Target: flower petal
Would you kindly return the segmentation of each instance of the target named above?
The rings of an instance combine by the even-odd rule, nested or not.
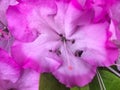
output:
[[[76,39],[75,44],[71,45],[71,50],[75,51],[75,50],[79,49],[77,50],[83,50],[83,53],[81,58],[90,63],[91,64],[101,66],[108,66],[114,63],[116,60],[118,56],[118,50],[116,46],[111,44],[113,43],[111,42],[110,42],[108,38],[110,37],[109,34],[111,32],[107,31],[108,27],[108,24],[106,23],[100,23],[98,24],[92,24],[81,27],[75,32],[71,38]]]
[[[18,2],[15,0],[0,0],[0,21],[6,25],[7,25],[6,16],[5,18],[6,15],[5,14],[7,9],[9,5],[14,5]]]
[[[41,35],[33,42],[29,43],[25,43],[17,42],[13,45],[12,50],[12,54],[15,59],[16,61],[17,59],[17,62],[23,65],[24,63],[24,67],[27,68],[33,68],[37,70],[42,72],[46,71],[50,72],[48,71],[52,71],[57,68],[58,68],[60,64],[60,60],[55,53],[52,53],[48,50],[54,50],[52,51],[56,50],[54,49],[58,47],[59,43],[55,41],[52,42],[53,38],[52,40],[49,38],[46,39],[47,36],[45,35]]]
[[[15,82],[16,82],[19,77],[20,72],[20,68],[19,67],[13,60],[4,50],[0,49],[0,78],[4,80],[9,80],[14,83]]]
[[[66,85],[67,87],[80,86],[80,87],[84,86],[89,83],[90,83],[94,76],[95,76],[96,70],[96,66],[92,66],[92,65],[87,63],[82,59],[79,60],[79,58],[75,57],[72,55],[66,55],[65,52],[65,48],[61,48],[62,56],[63,57],[62,60],[63,62],[61,66],[56,70],[52,72],[55,77],[62,83]],[[68,58],[68,62],[67,60]]]
[[[54,25],[55,26],[53,22],[53,16],[56,12],[56,7],[54,2],[53,1],[55,0],[51,1],[47,0],[42,1],[40,0],[36,0],[34,3],[32,0],[28,0],[31,2],[24,2],[17,4],[19,5],[9,7],[7,13],[7,17],[9,29],[10,29],[12,34],[13,34],[15,38],[21,41],[25,41],[29,42],[35,40],[38,35],[42,32],[47,31],[45,30],[49,31],[49,29],[47,28],[54,29]],[[53,28],[50,27],[52,26]],[[21,26],[22,24],[22,28]]]
[[[18,83],[14,84],[14,88],[15,87],[19,90],[38,90],[39,88],[39,84],[40,74],[39,73],[32,70],[24,70],[20,78],[17,82]]]

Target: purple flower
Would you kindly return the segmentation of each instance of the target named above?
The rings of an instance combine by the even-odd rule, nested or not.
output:
[[[120,1],[117,0],[116,3],[113,4],[109,11],[109,14],[111,18],[111,26],[110,24],[111,27],[110,28],[112,33],[114,33],[114,39],[113,39],[117,46],[120,48],[120,19],[119,21],[120,15]]]
[[[101,22],[95,23],[93,23],[95,14],[94,9],[92,8],[84,9],[86,10],[81,9],[82,5],[81,5],[75,0],[50,0],[52,1],[46,0],[18,0],[21,2],[20,3],[14,6],[10,6],[7,12],[7,16],[8,24],[10,30],[13,36],[17,39],[12,48],[12,55],[19,64],[24,66],[24,68],[32,68],[38,70],[36,71],[45,72],[52,72],[53,75],[62,83],[66,84],[67,87],[71,87],[76,85],[79,86],[83,86],[89,83],[93,78],[96,72],[96,68],[100,66],[107,67],[113,64],[115,64],[114,63],[118,56],[118,50],[114,44],[109,39],[112,35],[109,30],[109,22],[106,20]]]
[[[1,48],[7,51],[10,51],[10,47],[13,41],[13,38],[9,32],[8,28],[7,27],[6,15],[6,11],[9,5],[13,5],[17,4],[17,1],[15,0],[0,0],[0,48]]]
[[[8,52],[10,52],[10,49],[13,42],[14,41],[13,38],[5,25],[1,22],[0,23],[0,48],[1,48],[7,51]]]
[[[116,1],[117,0],[91,0],[91,6],[94,10],[95,11],[94,22],[105,21],[108,17],[109,19],[108,15],[108,12],[110,8]]]
[[[17,1],[15,0],[0,0],[0,22],[1,22],[6,25],[7,24],[6,19],[6,11],[9,5],[13,5],[17,4]]]
[[[39,73],[29,69],[23,69],[13,61],[12,57],[7,54],[4,50],[0,49],[0,90],[38,90],[39,86],[39,78],[40,74]]]

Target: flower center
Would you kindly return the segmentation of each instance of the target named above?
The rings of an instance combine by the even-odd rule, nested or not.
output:
[[[62,43],[62,45],[56,49],[54,50],[50,49],[49,52],[54,53],[58,56],[61,57],[63,57],[64,60],[67,61],[67,66],[69,70],[73,70],[74,68],[74,66],[72,64],[72,60],[76,58],[77,59],[81,57],[83,53],[83,50],[78,49],[80,48],[76,48],[76,49],[74,52],[70,49],[73,49],[69,47],[68,44],[75,44],[76,40],[75,42],[75,39],[71,39],[71,40],[66,38],[63,34],[59,34],[60,39],[59,39]]]
[[[62,34],[58,35],[60,36],[62,42],[66,42],[67,41],[66,37]]]

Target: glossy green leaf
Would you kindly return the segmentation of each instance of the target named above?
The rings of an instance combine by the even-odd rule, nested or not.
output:
[[[90,90],[89,87],[89,85],[86,86],[81,88],[79,89],[81,90]]]
[[[69,88],[65,87],[66,86],[58,82],[59,81],[55,79],[54,76],[53,76],[50,74],[45,73],[41,75],[40,80],[40,85],[39,90],[71,90]]]
[[[74,87],[69,90],[80,90],[80,88],[78,87]]]
[[[89,85],[88,85],[84,87],[79,88],[81,87],[76,87],[69,89],[72,90],[89,90]]]
[[[120,90],[120,78],[111,72],[107,70],[101,69],[103,70],[99,70],[101,76],[105,85],[106,89],[107,90]],[[90,85],[90,90],[100,90],[100,87],[97,79],[95,76],[95,79],[93,81]]]

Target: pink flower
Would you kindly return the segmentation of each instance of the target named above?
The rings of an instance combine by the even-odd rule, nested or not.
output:
[[[14,83],[7,80],[0,80],[0,89],[3,90],[38,90],[39,88],[39,77],[40,77],[39,73],[32,70],[24,70],[22,73],[20,78]]]
[[[111,29],[112,33],[113,31],[115,35],[113,35],[117,37],[114,39],[115,43],[119,46],[120,49],[120,19],[119,21],[120,15],[120,1],[117,0],[117,2],[113,4],[109,11],[109,14],[111,18],[111,26],[114,28]],[[116,41],[115,42],[115,40],[116,40]]]
[[[112,38],[111,39],[117,46],[119,49],[119,57],[116,63],[116,64],[118,68],[119,71],[120,69],[120,18],[119,20],[120,16],[120,1],[118,0],[116,0],[116,1],[109,10],[109,15],[111,19],[110,29],[113,34],[114,34]]]
[[[20,72],[20,68],[18,66],[13,60],[4,50],[0,49],[0,79],[7,80],[8,80],[14,83],[15,82],[16,82],[19,76]]]
[[[0,48],[1,48],[7,51],[8,52],[10,52],[10,49],[12,44],[14,40],[7,28],[1,21],[0,24]]]
[[[97,22],[102,21],[106,21],[104,20],[108,19],[108,14],[109,8],[117,1],[115,0],[90,0],[93,2],[91,3],[93,10],[94,8],[95,14],[94,21]]]
[[[5,16],[6,12],[6,11],[9,5],[13,5],[17,4],[17,1],[15,0],[0,0],[0,22],[4,23],[6,25],[7,24],[6,19],[6,14]]]
[[[5,16],[6,12],[6,11],[9,5],[13,5],[17,4],[17,1],[15,0],[0,0],[0,48],[2,48],[7,51],[10,51],[10,47],[13,41],[13,37],[11,37],[11,35],[8,30],[7,26],[6,15]]]
[[[34,71],[29,69],[25,70],[26,69],[21,69],[20,66],[17,65],[13,60],[6,52],[1,49],[0,50],[0,90],[38,90],[39,86],[39,80],[40,74]]]
[[[93,9],[92,8],[84,10],[81,9],[79,3],[76,3],[76,0],[51,0],[53,1],[45,0],[24,0],[26,1],[20,0],[20,3],[15,6],[10,6],[7,12],[7,16],[8,24],[10,30],[14,37],[17,39],[12,48],[12,55],[15,59],[20,65],[24,65],[24,68],[33,68],[41,72],[52,72],[52,73],[60,82],[65,83],[67,87],[71,87],[76,85],[79,86],[83,86],[89,83],[93,78],[96,72],[96,68],[100,66],[104,66],[107,67],[113,64],[117,58],[118,56],[118,50],[115,45],[111,42],[109,38],[111,37],[110,32],[108,29],[109,25],[108,21],[104,21],[97,23],[93,23],[93,18],[95,14]]]

